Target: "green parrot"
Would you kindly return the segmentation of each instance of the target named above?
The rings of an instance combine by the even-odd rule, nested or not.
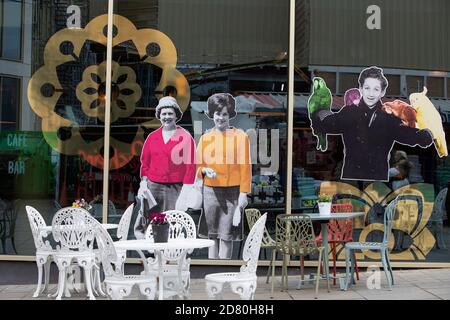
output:
[[[332,97],[331,93],[324,80],[318,76],[313,79],[313,92],[309,98],[307,106],[309,118],[311,119],[311,114],[319,110],[331,110]],[[313,128],[313,134],[318,140],[317,146],[317,150],[326,151],[327,149],[327,141],[326,134],[320,133],[315,133]]]

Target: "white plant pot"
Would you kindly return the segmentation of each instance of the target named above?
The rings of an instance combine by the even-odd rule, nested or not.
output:
[[[322,215],[330,215],[331,213],[331,202],[318,202],[319,214]]]

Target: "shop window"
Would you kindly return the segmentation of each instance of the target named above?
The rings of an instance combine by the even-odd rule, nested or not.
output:
[[[386,96],[399,96],[401,95],[400,84],[400,76],[394,75],[387,75],[386,77],[387,79],[389,84],[386,92]]]
[[[23,2],[16,0],[5,0],[0,3],[1,9],[1,16],[0,20],[1,30],[1,57],[6,59],[19,60],[21,59],[22,41],[22,22]]]
[[[0,77],[1,95],[0,99],[1,103],[0,110],[0,131],[13,131],[19,129],[18,117],[20,97],[20,79],[16,78],[6,77]]]
[[[353,73],[340,73],[339,78],[339,88],[338,92],[339,94],[343,94],[349,89],[353,88],[358,87],[358,80],[359,74]]]
[[[426,86],[428,91],[427,95],[430,97],[443,97],[445,96],[444,89],[445,91],[444,84],[444,78],[438,77],[427,77],[427,82]]]
[[[424,82],[424,77],[420,76],[408,76],[406,77],[407,87],[407,93],[408,95],[412,93],[419,92],[420,92],[423,90]]]
[[[325,72],[315,71],[314,74],[316,76],[323,78],[326,83],[328,88],[329,88],[332,93],[332,94],[336,93],[336,73],[334,72]]]
[[[446,78],[447,82],[447,85],[446,90],[447,96],[445,97],[449,98],[450,96],[450,78]]]

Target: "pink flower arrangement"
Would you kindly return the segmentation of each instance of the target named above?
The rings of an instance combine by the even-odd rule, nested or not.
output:
[[[150,224],[154,225],[158,225],[167,224],[168,222],[165,213],[158,212],[156,213],[151,213],[149,214]]]

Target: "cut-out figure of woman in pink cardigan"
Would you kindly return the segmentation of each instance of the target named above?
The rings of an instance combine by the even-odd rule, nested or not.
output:
[[[177,121],[181,119],[182,113],[180,108],[175,98],[171,96],[167,96],[160,99],[158,106],[156,108],[156,116],[161,122],[162,126],[156,130],[149,134],[144,144],[141,156],[141,168],[140,173],[141,179],[140,194],[146,192],[147,188],[156,200],[156,205],[150,208],[151,212],[161,212],[174,209],[178,198],[182,192],[186,192],[188,184],[194,184],[196,170],[195,157],[196,152],[195,143],[189,132],[176,124]]]

